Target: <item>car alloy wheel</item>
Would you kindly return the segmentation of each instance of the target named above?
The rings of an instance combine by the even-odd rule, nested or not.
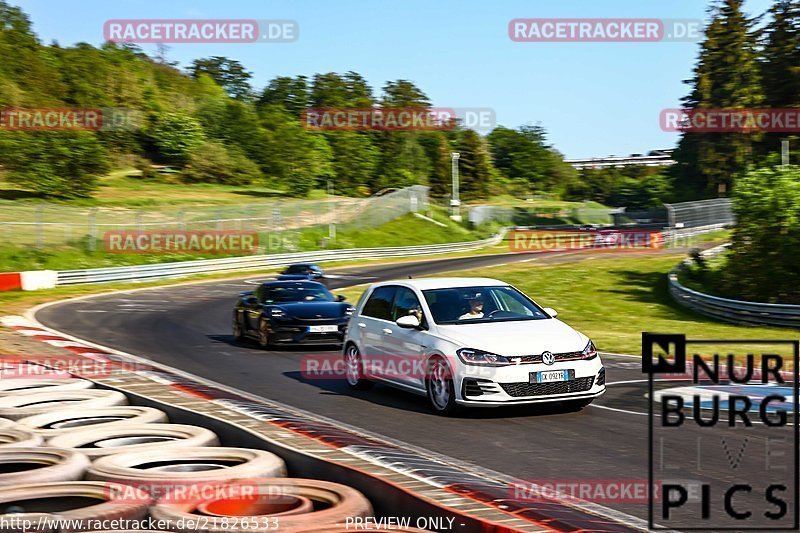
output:
[[[373,383],[363,377],[363,368],[359,350],[354,344],[349,344],[345,351],[345,377],[348,384],[352,389],[363,390],[370,388]]]
[[[271,343],[270,336],[269,323],[263,319],[259,321],[258,337],[258,341],[259,345],[263,348],[269,347]]]
[[[455,392],[451,373],[448,365],[443,359],[436,357],[431,362],[428,367],[427,390],[429,400],[436,413],[446,415],[452,414],[456,411],[457,407],[455,400]]]
[[[234,340],[237,341],[241,340],[243,336],[243,332],[241,324],[237,312],[234,312],[233,316],[232,327],[232,332]]]

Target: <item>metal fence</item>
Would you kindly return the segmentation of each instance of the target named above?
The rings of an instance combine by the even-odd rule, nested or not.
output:
[[[735,224],[735,217],[732,210],[732,204],[729,198],[712,199],[671,204],[666,204],[669,228],[676,230],[706,230],[711,231]]]
[[[121,281],[142,281],[177,278],[188,275],[263,269],[272,269],[299,262],[318,262],[401,257],[410,257],[475,250],[500,243],[506,234],[504,229],[496,235],[483,240],[431,245],[396,247],[351,249],[238,257],[133,266],[61,271],[57,272],[56,286]]]
[[[684,306],[704,315],[730,322],[800,328],[800,305],[776,304],[727,299],[702,293],[684,286],[679,282],[679,274],[691,265],[691,259],[686,259],[668,274],[669,292],[675,301]],[[709,257],[724,252],[728,245],[723,245],[702,252],[703,256]]]
[[[63,246],[92,250],[100,246],[105,231],[251,231],[266,235],[315,227],[374,227],[408,213],[427,210],[428,200],[428,187],[413,186],[376,197],[363,199],[351,198],[334,198],[322,200],[284,200],[262,203],[191,207],[166,207],[158,209],[137,209],[106,207],[82,207],[51,204],[5,204],[0,207],[0,242],[39,248]],[[264,238],[263,242],[274,242],[275,239]]]
[[[613,208],[600,208],[579,206],[575,207],[563,207],[559,206],[545,207],[504,206],[488,205],[477,205],[468,208],[468,219],[473,225],[478,225],[488,221],[495,221],[507,225],[565,224],[613,224],[613,214],[618,210]]]

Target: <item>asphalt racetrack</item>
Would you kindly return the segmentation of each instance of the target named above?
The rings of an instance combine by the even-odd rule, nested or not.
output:
[[[245,280],[202,283],[101,296],[49,306],[39,311],[36,318],[47,326],[90,341],[157,361],[217,382],[296,407],[376,433],[523,480],[622,480],[647,482],[648,448],[646,383],[638,357],[604,355],[608,393],[580,412],[566,412],[560,407],[536,406],[470,410],[456,418],[442,418],[429,412],[426,399],[379,385],[367,392],[351,391],[342,379],[306,380],[300,374],[300,358],[307,354],[339,353],[324,347],[290,347],[262,352],[253,341],[234,345],[231,334],[231,311],[239,292],[252,289],[256,274]],[[522,260],[570,262],[588,257],[582,252],[537,255],[503,254],[333,269],[329,272],[339,276],[331,284],[332,289],[376,281],[494,265]],[[765,467],[758,461],[742,461],[732,473],[730,461],[720,456],[704,460],[703,479],[719,482],[734,479],[757,480]],[[598,502],[605,506],[641,518],[647,518],[647,502],[634,499]],[[688,446],[710,433],[688,426],[680,438]],[[758,438],[754,437],[746,454],[762,455]],[[734,459],[742,441],[727,441]],[[722,505],[716,494],[712,514]],[[667,453],[682,453],[673,444]],[[681,385],[677,383],[660,383],[659,387]],[[788,427],[784,433],[791,439]]]

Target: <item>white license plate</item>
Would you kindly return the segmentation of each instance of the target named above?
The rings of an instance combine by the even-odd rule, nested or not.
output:
[[[537,381],[539,383],[566,381],[568,380],[568,371],[564,370],[559,370],[557,371],[550,371],[538,372]]]
[[[309,326],[308,331],[311,333],[323,333],[338,332],[338,325],[319,325],[317,326]]]

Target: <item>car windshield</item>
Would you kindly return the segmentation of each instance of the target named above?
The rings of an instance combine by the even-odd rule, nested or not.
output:
[[[433,321],[441,325],[546,319],[551,318],[545,312],[526,296],[512,287],[506,286],[476,286],[468,287],[434,289],[422,291],[432,314]]]
[[[335,301],[334,296],[322,286],[302,285],[294,285],[292,286],[278,286],[266,287],[264,291],[264,298],[263,303],[268,303],[304,302],[311,301],[317,302],[324,301]]]
[[[309,273],[310,269],[309,265],[292,265],[287,268],[284,273],[287,274],[305,274]]]

